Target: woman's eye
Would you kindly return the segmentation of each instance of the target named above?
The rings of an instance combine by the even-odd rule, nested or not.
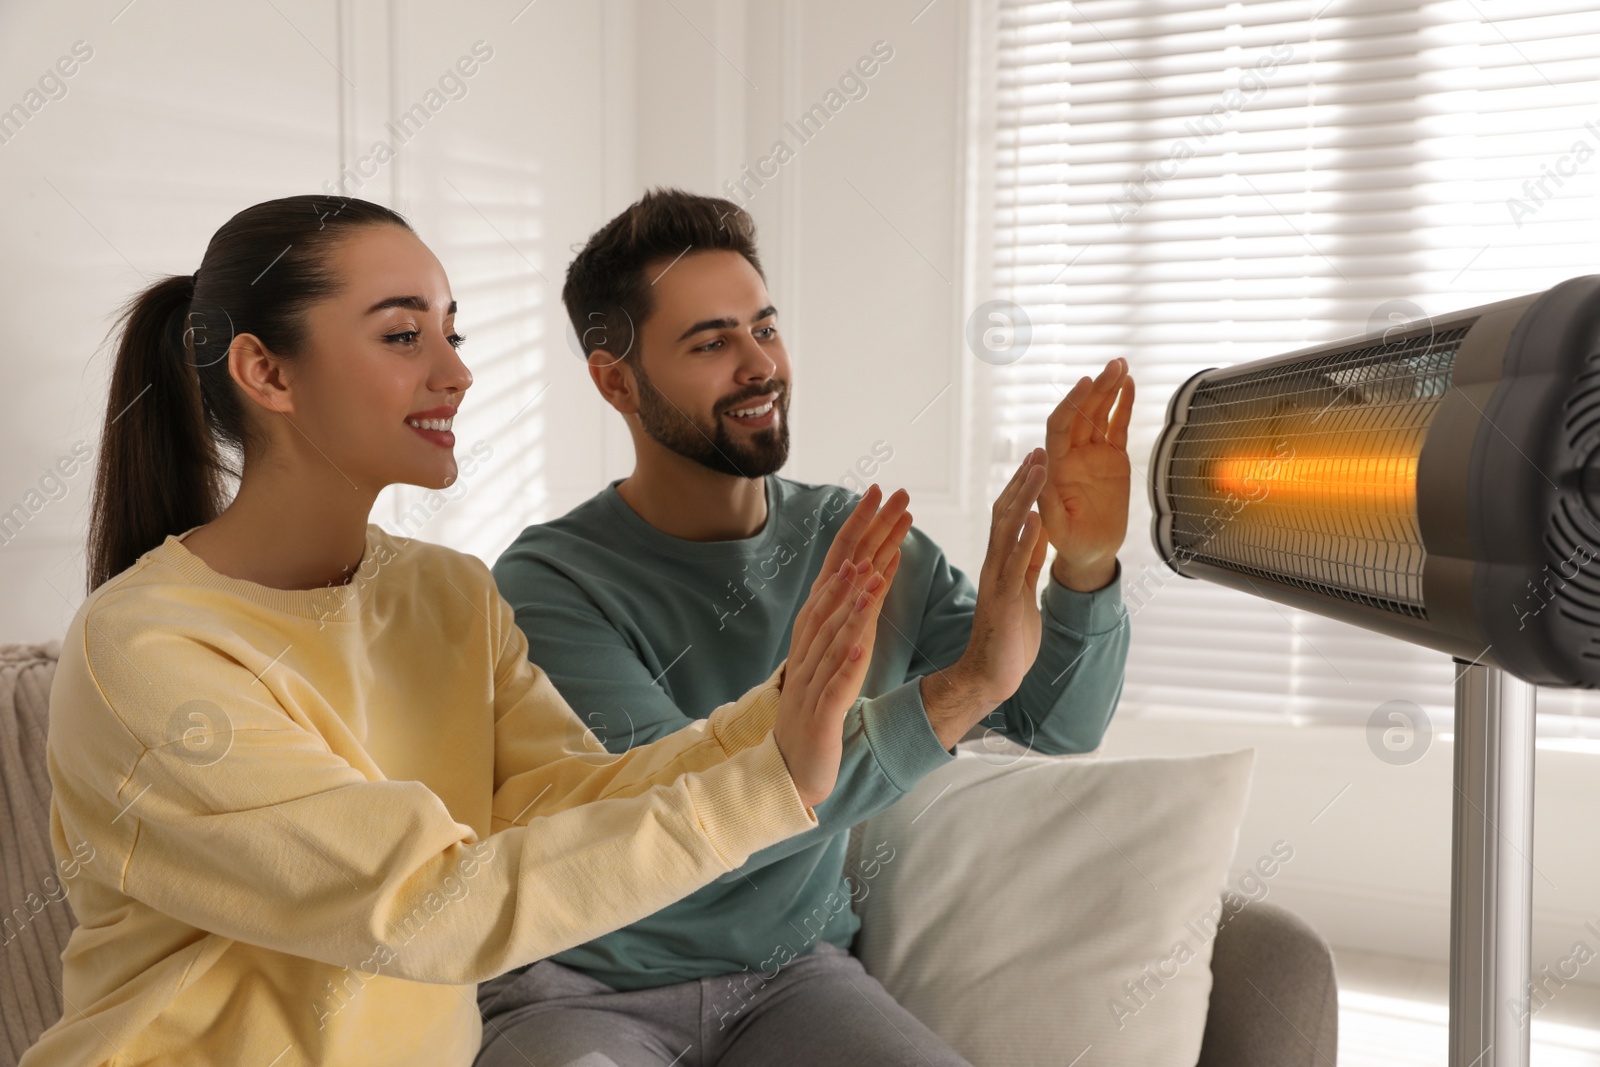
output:
[[[414,345],[421,331],[410,330],[398,332],[385,336],[385,340],[406,345]],[[465,336],[457,333],[453,333],[446,336],[446,341],[453,347],[458,348],[466,340]]]

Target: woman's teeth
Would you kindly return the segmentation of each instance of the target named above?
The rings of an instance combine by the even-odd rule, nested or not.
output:
[[[729,415],[736,417],[758,417],[767,413],[773,407],[773,401],[769,401],[764,404],[755,408],[751,408],[728,412]]]
[[[449,431],[454,417],[438,419],[408,419],[404,420],[410,425],[422,429],[436,431]]]

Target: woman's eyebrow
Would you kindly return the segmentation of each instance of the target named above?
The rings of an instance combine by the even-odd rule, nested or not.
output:
[[[398,307],[421,312],[427,312],[430,308],[430,303],[425,297],[417,296],[395,296],[379,301],[367,310],[364,314],[371,314],[381,310]],[[446,315],[455,314],[457,309],[457,301],[451,300]]]

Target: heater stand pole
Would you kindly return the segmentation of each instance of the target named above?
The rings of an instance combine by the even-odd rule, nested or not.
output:
[[[1530,1052],[1528,985],[1531,973],[1531,928],[1535,735],[1535,687],[1498,668],[1456,661],[1461,668],[1455,688],[1455,764],[1454,768],[1449,1067],[1528,1067]]]

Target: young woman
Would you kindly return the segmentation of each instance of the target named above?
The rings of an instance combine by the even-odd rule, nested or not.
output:
[[[365,201],[304,196],[264,202],[237,214],[213,236],[197,273],[154,283],[128,307],[112,376],[88,547],[90,594],[68,630],[52,690],[48,744],[54,851],[75,865],[72,903],[78,923],[63,957],[65,1014],[23,1058],[22,1064],[470,1064],[481,1044],[473,984],[638,920],[739,866],[754,852],[818,824],[812,810],[836,785],[844,714],[858,693],[871,655],[877,613],[898,562],[898,541],[864,505],[796,622],[788,660],[763,684],[688,729],[617,756],[605,751],[529,658],[526,640],[483,563],[469,555],[387,533],[367,519],[378,492],[392,483],[447,487],[458,475],[449,423],[472,379],[456,350],[455,305],[441,265],[398,214]]]

